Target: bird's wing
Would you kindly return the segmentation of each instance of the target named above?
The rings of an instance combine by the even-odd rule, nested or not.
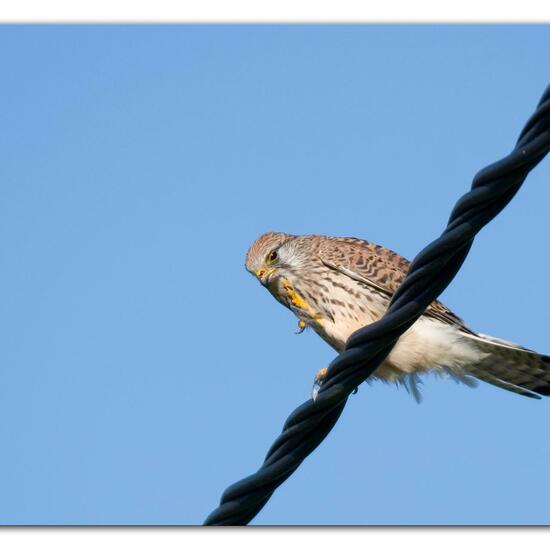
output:
[[[318,251],[320,259],[324,265],[374,289],[381,293],[386,294],[389,300],[400,285],[409,270],[410,262],[398,254],[384,247],[355,238],[340,238],[326,237],[320,244]],[[434,301],[427,309],[424,314],[448,324],[453,325],[470,334],[475,334],[465,325],[464,321],[439,301]]]

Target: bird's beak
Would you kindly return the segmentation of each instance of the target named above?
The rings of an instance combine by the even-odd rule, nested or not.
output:
[[[270,278],[272,275],[276,270],[275,268],[269,268],[263,267],[258,270],[255,273],[260,282],[263,286],[267,286],[269,283]]]

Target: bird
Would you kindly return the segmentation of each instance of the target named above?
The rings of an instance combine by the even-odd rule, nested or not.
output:
[[[298,317],[299,334],[309,327],[338,352],[344,351],[348,339],[355,331],[380,319],[384,314],[394,293],[407,274],[410,262],[392,250],[359,238],[315,235],[294,235],[282,232],[267,232],[255,240],[246,253],[245,268],[282,304]],[[431,373],[474,387],[479,380],[526,397],[539,398],[550,395],[550,358],[511,342],[473,331],[463,320],[438,300],[429,305],[423,314],[399,339],[389,354],[367,380],[377,380],[402,386],[420,403],[422,376]],[[322,368],[315,377],[313,396],[314,400],[328,370]]]

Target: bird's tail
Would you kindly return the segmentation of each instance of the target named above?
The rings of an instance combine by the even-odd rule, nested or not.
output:
[[[476,346],[481,353],[481,359],[463,368],[470,374],[478,379],[499,387],[528,397],[537,398],[550,395],[550,356],[542,355],[513,343],[481,334],[467,336],[472,344]]]

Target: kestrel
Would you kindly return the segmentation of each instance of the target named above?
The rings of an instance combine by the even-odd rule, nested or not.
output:
[[[271,232],[260,236],[249,249],[246,258],[246,269],[256,277],[279,302],[298,316],[300,331],[309,326],[338,352],[343,351],[348,338],[352,333],[382,317],[392,296],[406,275],[410,262],[387,248],[355,238],[340,238],[314,235],[302,236]],[[429,372],[450,377],[471,386],[476,385],[473,377],[521,395],[538,398],[550,395],[550,357],[536,353],[513,343],[474,332],[456,315],[439,301],[434,301],[414,325],[403,334],[388,356],[372,374],[370,378],[404,385],[416,399],[421,400],[418,389],[419,375]],[[316,382],[321,384],[326,368],[317,374]]]

